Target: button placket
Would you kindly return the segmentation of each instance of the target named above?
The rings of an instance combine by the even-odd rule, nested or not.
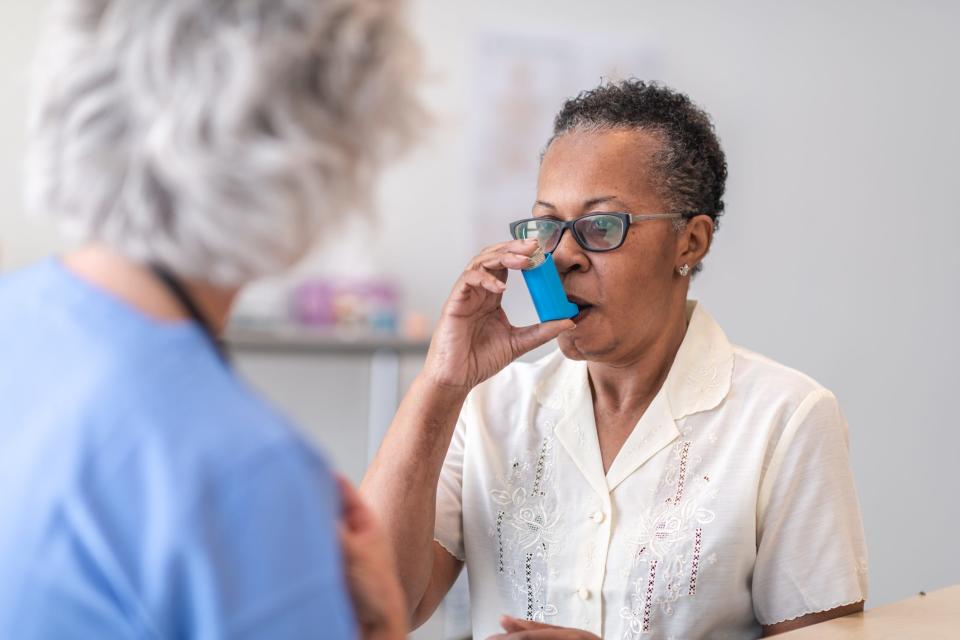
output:
[[[582,568],[581,581],[576,590],[576,596],[584,610],[589,612],[585,617],[594,620],[602,620],[602,601],[601,594],[603,586],[611,533],[610,526],[611,500],[607,498],[586,513],[586,518],[588,525],[588,563]]]
[[[612,519],[609,515],[613,513],[611,496],[607,494],[604,498],[603,503],[590,517],[597,529],[597,550],[598,554],[592,576],[593,590],[597,596],[593,599],[596,603],[596,620],[603,620],[603,600],[600,596],[603,590],[603,583],[607,570],[607,561],[610,548],[610,540]]]

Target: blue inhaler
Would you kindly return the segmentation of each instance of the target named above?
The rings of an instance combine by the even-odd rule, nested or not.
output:
[[[545,254],[539,246],[530,259],[532,265],[528,268],[521,271],[541,322],[570,318],[576,316],[579,312],[578,306],[568,301],[551,254]]]

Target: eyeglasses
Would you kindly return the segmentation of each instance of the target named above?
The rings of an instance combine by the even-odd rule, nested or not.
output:
[[[651,220],[674,219],[690,217],[696,214],[686,213],[633,214],[618,212],[587,214],[570,221],[563,221],[551,218],[529,218],[510,223],[510,231],[513,238],[520,240],[536,239],[545,253],[552,253],[558,246],[564,232],[569,228],[580,247],[587,251],[596,252],[612,251],[620,247],[626,238],[626,233],[631,223]]]

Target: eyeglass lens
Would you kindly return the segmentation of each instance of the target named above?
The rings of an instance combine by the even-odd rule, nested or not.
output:
[[[588,249],[599,250],[608,250],[617,246],[622,242],[624,231],[624,223],[619,217],[611,215],[595,214],[577,219],[574,223],[574,229],[581,242]],[[538,241],[545,252],[551,252],[555,250],[559,242],[563,224],[553,219],[537,219],[525,221],[516,227],[515,234],[518,239],[534,239]]]

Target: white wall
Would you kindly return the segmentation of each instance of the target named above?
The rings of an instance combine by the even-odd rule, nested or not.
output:
[[[419,150],[384,178],[379,236],[367,240],[378,262],[404,282],[411,306],[436,313],[455,275],[478,247],[471,235],[469,149],[465,128],[472,110],[484,107],[469,101],[472,45],[477,34],[489,30],[578,33],[650,44],[661,50],[660,79],[687,92],[714,115],[730,163],[728,213],[695,292],[726,328],[732,339],[811,374],[836,392],[850,422],[852,451],[872,560],[872,606],[960,581],[960,556],[953,551],[960,520],[955,472],[960,426],[951,402],[958,382],[960,299],[954,279],[960,268],[960,213],[956,193],[960,139],[960,39],[956,38],[960,4],[947,2],[822,1],[801,3],[733,2],[654,3],[631,0],[587,3],[564,0],[461,2],[422,0],[414,4],[413,19],[424,41],[430,79],[425,91],[436,113],[436,125]],[[55,246],[45,228],[24,224],[19,203],[23,70],[40,8],[32,2],[4,2],[0,8],[0,92],[0,243],[5,267],[20,265]],[[529,320],[527,308],[515,308],[515,317]]]
[[[0,203],[0,270],[28,262],[59,245],[49,225],[35,221],[26,223],[21,201],[23,168],[24,126],[26,119],[26,96],[28,88],[29,63],[31,59],[45,2],[6,0],[0,3]]]

